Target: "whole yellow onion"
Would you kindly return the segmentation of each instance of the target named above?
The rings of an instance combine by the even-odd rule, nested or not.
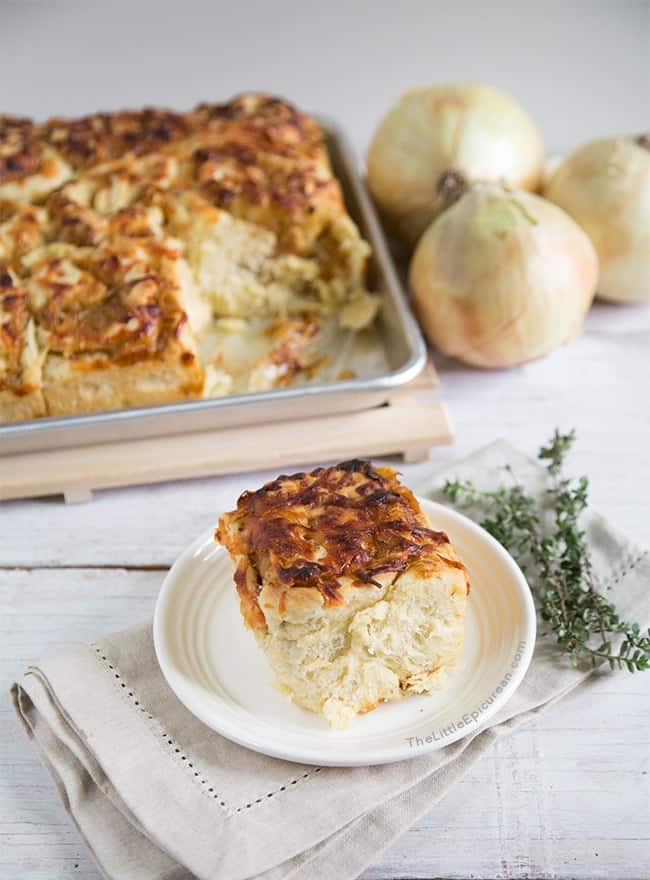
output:
[[[476,184],[433,223],[421,239],[411,262],[410,277],[416,308],[428,338],[442,352],[476,366],[492,368],[513,366],[543,356],[577,336],[594,295],[598,271],[597,257],[587,235],[564,211],[541,197],[522,191],[510,191],[497,183]]]
[[[389,228],[409,246],[413,246],[430,223],[460,195],[468,182],[479,180],[500,181],[516,189],[537,190],[542,182],[544,151],[541,136],[530,118],[514,99],[493,87],[482,85],[441,85],[407,92],[382,120],[370,146],[367,159],[368,185]]]
[[[588,234],[598,254],[600,265],[598,295],[612,301],[637,301],[650,299],[650,134],[638,136],[625,136],[594,141],[580,148],[559,165],[546,188],[546,196],[570,214]]]

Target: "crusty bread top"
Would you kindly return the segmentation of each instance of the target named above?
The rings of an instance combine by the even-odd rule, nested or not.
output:
[[[96,114],[74,119],[55,117],[40,125],[28,118],[0,115],[0,182],[20,179],[41,169],[47,147],[54,147],[75,169],[86,168],[131,153],[139,156],[166,149],[193,134],[210,132],[216,140],[226,143],[235,135],[244,139],[248,147],[295,157],[299,153],[313,157],[321,157],[322,135],[315,121],[285,101],[265,94],[245,93],[223,104],[201,104],[186,114],[159,108],[150,108]]]
[[[30,174],[34,173],[43,162],[43,154],[42,143],[36,138],[37,126],[33,121],[27,118],[2,115],[0,119],[0,183],[21,179]]]
[[[187,317],[180,301],[173,267],[178,255],[169,245],[147,238],[125,237],[105,241],[96,248],[59,244],[46,246],[30,256],[30,275],[27,281],[31,305],[43,347],[68,358],[91,355],[103,357],[109,351],[112,364],[123,365],[149,359],[167,351],[169,344],[183,339]],[[190,364],[196,358],[190,342],[181,355],[181,363]]]
[[[135,182],[149,181],[150,187],[139,186],[138,201],[151,201],[159,190],[198,192],[207,203],[272,229],[284,250],[301,254],[312,252],[331,222],[345,213],[340,188],[331,170],[321,131],[315,121],[286,102],[265,94],[246,93],[224,104],[203,104],[184,114],[158,108],[97,114],[77,119],[54,118],[41,125],[24,118],[0,116],[0,199],[38,200],[67,182],[77,182],[101,170],[106,182],[125,186],[125,161],[133,190]],[[97,211],[73,196],[68,198],[68,227],[73,226],[75,203],[97,222]],[[155,159],[171,163],[164,183],[150,179],[149,167]]]
[[[345,209],[340,187],[331,170],[322,132],[315,121],[283,100],[250,92],[223,104],[202,104],[185,114],[157,108],[90,115],[79,119],[54,118],[40,125],[26,118],[0,116],[0,272],[27,294],[29,349],[23,337],[13,338],[18,313],[12,297],[0,312],[4,339],[0,356],[0,381],[18,395],[30,391],[18,366],[30,358],[38,368],[32,371],[38,387],[40,362],[51,356],[66,359],[72,369],[82,372],[103,365],[133,364],[161,356],[176,358],[188,375],[187,395],[201,393],[203,368],[194,357],[212,314],[264,318],[305,312],[302,337],[313,337],[310,314],[339,310],[342,326],[357,327],[371,319],[377,304],[365,291],[365,267],[369,249]],[[272,362],[260,364],[261,388],[290,383],[294,374],[307,375],[294,344],[275,348]]]
[[[215,536],[238,562],[245,558],[266,586],[273,586],[282,591],[294,588],[312,588],[323,596],[326,607],[344,603],[347,587],[384,586],[403,571],[414,566],[424,576],[444,565],[464,570],[444,532],[433,530],[414,495],[400,483],[396,472],[388,467],[375,468],[367,461],[353,460],[330,467],[290,476],[283,475],[254,492],[246,492],[239,498],[236,510],[221,516]],[[241,568],[238,586],[242,600],[254,598],[242,596],[242,591],[251,591],[250,577],[244,578]]]

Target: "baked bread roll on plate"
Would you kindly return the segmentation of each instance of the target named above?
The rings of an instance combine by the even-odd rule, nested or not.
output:
[[[321,714],[333,728],[345,728],[357,714],[369,712],[381,703],[438,689],[462,653],[469,580],[465,566],[456,554],[446,533],[434,529],[413,494],[399,482],[397,473],[389,467],[374,468],[369,462],[355,460],[305,473],[279,477],[256,491],[242,494],[235,510],[221,516],[215,537],[228,550],[235,564],[234,577],[243,619],[254,634],[274,672],[278,687],[299,706]]]

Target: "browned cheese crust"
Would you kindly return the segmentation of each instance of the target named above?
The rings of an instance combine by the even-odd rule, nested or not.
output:
[[[36,171],[41,167],[43,162],[42,149],[42,143],[38,136],[38,127],[33,121],[27,118],[8,116],[0,116],[0,183],[23,179]]]
[[[330,222],[344,211],[340,187],[331,170],[321,131],[313,119],[281,100],[257,95],[244,95],[227,105],[201,105],[192,116],[196,130],[192,153],[192,177],[207,200],[238,217],[259,223],[275,232],[282,248],[298,254],[311,254],[318,250],[325,251],[329,244],[328,229]]]
[[[34,332],[26,291],[17,284],[15,277],[6,265],[0,263],[0,412],[6,411],[8,421],[32,418],[44,415],[45,408],[40,388],[41,367],[34,345]]]
[[[32,390],[23,375],[22,360],[26,342],[26,335],[30,316],[25,292],[16,285],[7,267],[0,264],[0,353],[3,369],[0,375],[0,391],[10,390],[18,394],[27,393]]]
[[[41,125],[24,118],[0,116],[0,263],[21,291],[19,306],[10,296],[3,308],[2,340],[0,422],[22,417],[22,408],[11,407],[8,394],[25,395],[18,366],[25,328],[33,320],[44,385],[29,391],[44,392],[45,408],[53,414],[111,408],[130,403],[151,403],[201,395],[204,372],[198,361],[195,328],[188,327],[188,280],[179,267],[175,241],[185,233],[179,222],[179,206],[188,204],[191,221],[203,215],[214,223],[215,208],[268,229],[276,235],[278,252],[317,259],[325,277],[352,271],[339,223],[348,221],[339,185],[332,173],[320,129],[313,120],[284,101],[261,94],[245,94],[225,104],[203,104],[184,114],[162,109],[97,114],[78,119],[52,119]],[[97,393],[82,388],[94,369],[104,371],[93,383]],[[138,366],[136,391],[126,391],[136,375],[125,370]]]
[[[327,236],[330,222],[345,213],[339,184],[332,173],[321,130],[313,119],[283,100],[260,94],[244,94],[225,104],[202,104],[186,115],[156,108],[96,115],[70,120],[53,118],[40,127],[26,119],[0,116],[0,182],[26,183],[30,176],[52,174],[59,163],[67,165],[69,181],[84,180],[102,167],[108,179],[123,182],[131,164],[131,185],[137,202],[154,200],[161,191],[191,190],[202,196],[207,203],[226,210],[233,215],[260,223],[277,234],[281,244],[288,252],[309,253],[332,246]],[[171,167],[163,181],[148,169],[171,159]],[[73,225],[72,208],[68,207],[69,225]],[[57,192],[57,214],[63,210]]]
[[[266,622],[258,601],[263,584],[274,589],[281,595],[279,605],[286,604],[292,591],[298,591],[301,602],[310,602],[319,593],[326,608],[344,604],[354,587],[383,586],[408,568],[416,568],[423,576],[440,570],[442,565],[462,570],[469,585],[463,563],[459,561],[445,532],[433,530],[412,493],[399,482],[398,475],[391,467],[374,468],[368,461],[353,460],[330,467],[290,476],[283,475],[254,492],[246,492],[239,498],[236,510],[221,516],[215,535],[216,540],[223,544],[236,562],[235,580],[245,621],[253,629],[266,629]]]
[[[101,358],[110,355],[111,362],[117,365],[131,364],[137,361],[164,356],[170,346],[177,343],[187,322],[187,316],[180,303],[172,272],[165,270],[165,257],[172,264],[177,254],[174,250],[155,241],[134,239],[112,240],[109,245],[96,248],[66,248],[51,255],[47,252],[33,265],[29,281],[32,309],[46,349],[70,359],[85,355]],[[190,350],[180,359],[190,365],[195,359]]]

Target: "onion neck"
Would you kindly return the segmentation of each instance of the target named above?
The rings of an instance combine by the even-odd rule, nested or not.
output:
[[[467,180],[461,172],[451,169],[443,172],[438,179],[436,186],[436,191],[444,206],[445,209],[455,202],[464,194],[467,189]]]
[[[650,152],[650,131],[645,133],[641,134],[635,139],[636,144],[646,150]]]

